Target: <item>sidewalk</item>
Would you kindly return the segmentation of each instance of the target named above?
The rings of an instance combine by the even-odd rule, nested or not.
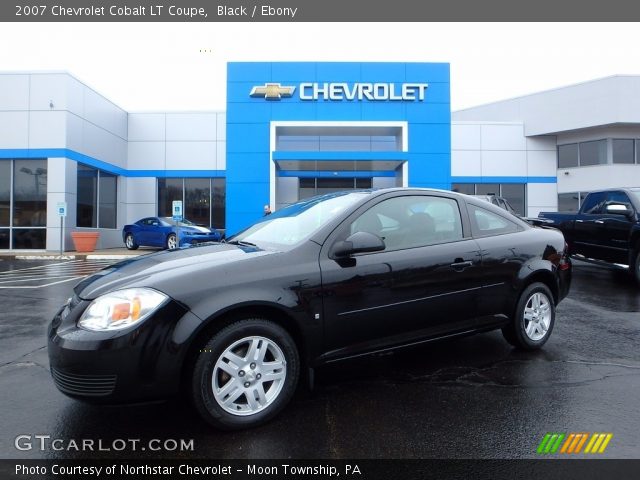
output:
[[[0,259],[9,260],[13,259],[20,260],[83,260],[102,259],[106,260],[110,259],[117,260],[131,258],[159,251],[159,249],[141,247],[137,250],[128,250],[125,248],[117,248],[98,250],[92,252],[80,253],[73,251],[64,252],[61,257],[59,251],[25,250],[0,251]]]

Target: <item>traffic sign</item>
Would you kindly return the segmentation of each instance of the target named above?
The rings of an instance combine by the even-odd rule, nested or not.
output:
[[[67,213],[67,203],[65,202],[58,202],[56,205],[56,210],[58,214],[58,216],[62,217],[66,217]]]
[[[177,200],[172,202],[172,216],[174,221],[181,221],[183,217],[183,202]]]

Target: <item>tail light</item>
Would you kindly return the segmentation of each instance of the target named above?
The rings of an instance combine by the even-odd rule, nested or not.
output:
[[[563,250],[560,261],[558,266],[560,270],[569,270],[571,267],[571,263],[568,254],[568,245],[566,241],[565,241]]]

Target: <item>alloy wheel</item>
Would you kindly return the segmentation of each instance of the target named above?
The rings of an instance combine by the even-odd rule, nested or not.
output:
[[[551,321],[552,315],[551,301],[543,292],[534,292],[528,299],[525,305],[524,314],[524,329],[527,336],[534,341],[538,341],[545,337],[549,329]]]
[[[223,410],[231,414],[241,416],[252,415],[263,410],[272,404],[281,392],[286,380],[286,362],[284,354],[280,347],[270,339],[259,336],[252,336],[243,338],[235,342],[220,355],[213,369],[212,380],[212,387],[214,398]]]

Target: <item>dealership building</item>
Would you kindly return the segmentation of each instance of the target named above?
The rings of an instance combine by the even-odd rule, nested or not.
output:
[[[122,247],[122,226],[149,216],[171,216],[172,201],[182,200],[185,217],[196,223],[223,229],[231,235],[262,216],[264,204],[276,210],[305,197],[338,190],[400,186],[438,188],[476,194],[495,193],[506,197],[521,214],[535,217],[541,210],[576,209],[587,191],[609,187],[640,186],[640,76],[613,76],[451,113],[449,64],[442,63],[229,63],[227,71],[227,108],[225,112],[127,112],[67,73],[23,72],[0,73],[0,249],[60,249],[60,206],[66,205],[65,245],[71,249],[71,231],[99,231],[99,248]]]

